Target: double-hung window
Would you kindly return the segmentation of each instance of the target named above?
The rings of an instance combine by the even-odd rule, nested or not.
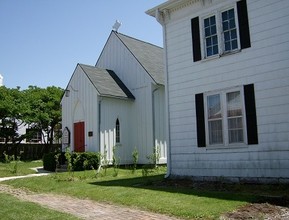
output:
[[[224,89],[224,90],[195,94],[196,114],[197,136],[198,147],[217,146],[231,146],[250,145],[258,143],[258,135],[255,99],[254,84],[247,84],[249,85],[240,86],[233,88]]]
[[[197,17],[191,19],[192,38],[193,54],[193,59],[195,62],[204,59],[230,53],[243,49],[251,47],[249,25],[248,18],[247,5],[246,0],[240,0],[235,3],[226,6],[226,8],[220,8],[216,10],[212,10],[210,14],[204,14],[203,16]]]
[[[236,11],[234,7],[224,11],[218,11],[213,15],[204,18],[202,26],[203,30],[204,58],[207,58],[215,55],[219,55],[237,50],[239,49],[239,37],[237,25],[236,23],[237,19]]]
[[[209,145],[227,145],[239,143],[244,143],[244,111],[243,92],[240,88],[239,90],[223,91],[218,93],[210,94],[206,95],[206,105],[205,107],[206,111],[207,137]]]

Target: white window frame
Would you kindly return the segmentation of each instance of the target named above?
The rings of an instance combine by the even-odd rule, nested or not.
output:
[[[239,28],[238,17],[237,10],[237,6],[236,2],[226,7],[223,7],[213,11],[213,12],[200,17],[200,27],[201,29],[200,33],[201,37],[201,48],[202,58],[203,60],[207,60],[213,58],[217,58],[224,55],[239,52],[241,49],[240,39]],[[237,40],[238,46],[235,50],[225,51],[225,45],[223,29],[222,24],[222,13],[229,10],[234,9],[235,18],[235,22],[237,34]],[[206,47],[205,31],[204,22],[205,19],[211,17],[211,16],[215,16],[216,20],[217,35],[218,45],[218,54],[207,56]]]
[[[206,138],[206,142],[208,147],[216,148],[221,147],[237,147],[246,146],[247,144],[247,134],[246,117],[245,108],[244,91],[243,87],[239,86],[238,87],[230,88],[224,90],[220,90],[204,93],[204,108],[205,122]],[[243,142],[237,143],[229,143],[228,121],[227,110],[227,102],[226,98],[227,94],[232,92],[240,92],[241,98],[241,103],[243,130]],[[219,94],[220,96],[221,107],[222,115],[222,125],[223,143],[219,144],[210,144],[209,135],[209,128],[208,111],[207,100],[208,96],[216,95]]]

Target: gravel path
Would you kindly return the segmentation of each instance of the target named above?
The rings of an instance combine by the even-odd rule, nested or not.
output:
[[[7,193],[12,195],[22,200],[36,203],[47,208],[53,209],[59,211],[68,213],[76,216],[82,219],[114,220],[178,220],[175,218],[155,213],[148,212],[135,209],[108,204],[100,203],[93,201],[84,199],[80,199],[67,196],[63,196],[50,194],[40,194],[34,193],[30,191],[11,187],[7,185],[0,184],[0,193]]]

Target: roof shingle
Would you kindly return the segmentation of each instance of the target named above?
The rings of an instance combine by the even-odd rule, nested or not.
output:
[[[157,84],[161,84],[163,85],[165,84],[164,73],[163,50],[162,48],[152,44],[133,38],[117,32],[113,31],[129,50],[143,67],[150,76]]]
[[[101,69],[101,68],[96,67],[83,64],[78,64],[94,86],[97,90],[99,92],[100,96],[111,97],[123,98],[132,99],[136,99],[133,95],[129,90],[118,77],[112,70]]]

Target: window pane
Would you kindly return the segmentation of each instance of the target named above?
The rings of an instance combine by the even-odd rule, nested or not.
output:
[[[225,32],[224,34],[224,38],[225,42],[230,41],[230,36],[229,32]]]
[[[115,139],[116,143],[120,143],[120,124],[118,118],[116,121],[116,130]]]
[[[212,45],[212,41],[211,43],[212,39],[211,38],[207,38],[206,40],[206,44],[208,47]]]
[[[228,21],[224,21],[223,24],[223,31],[225,31],[229,30],[229,22]]]
[[[220,95],[218,94],[214,95],[212,95],[207,97],[208,116],[209,119],[221,118],[222,116],[221,110],[221,106]]]
[[[215,36],[211,39],[213,39],[213,45],[218,45],[217,36]]]
[[[232,49],[236,49],[238,46],[237,40],[233,40],[232,43]]]
[[[213,121],[209,121],[209,142],[211,145],[214,144],[221,144],[223,143],[223,139],[222,124],[222,120],[217,120]]]
[[[242,108],[241,95],[240,91],[235,91],[237,92],[233,92],[227,93],[227,107],[228,125],[228,129],[229,143],[239,143],[244,141],[243,134],[243,127]]]
[[[216,16],[212,16],[211,18],[210,16],[210,24],[211,26],[216,24],[215,17]]]
[[[225,51],[227,51],[231,50],[231,46],[230,42],[226,42],[225,45]]]
[[[210,56],[214,55],[218,53],[218,41],[217,32],[216,21],[215,16],[211,16],[211,17],[204,19],[204,23],[205,43],[206,55],[207,57]]]
[[[207,37],[211,35],[211,32],[209,27],[207,28],[205,28],[205,36]]]
[[[243,127],[242,118],[240,117],[235,117],[237,118],[232,118],[228,119],[228,129],[231,130],[238,129],[242,129]]]
[[[211,29],[211,34],[213,35],[217,33],[216,28],[216,26],[212,26]]]
[[[209,23],[209,18],[205,19],[204,20],[204,26],[207,27],[209,26],[210,22]]]
[[[230,9],[228,12],[228,16],[229,14],[228,18],[231,19],[229,18],[234,18],[235,14],[234,16],[234,9]]]
[[[235,27],[235,19],[234,18],[230,20],[229,21],[229,25],[230,29],[236,28]]]
[[[235,18],[234,9],[231,9],[222,13],[222,24],[223,30],[225,51],[230,51],[238,48],[237,37],[237,32]]]
[[[228,18],[227,11],[226,11],[222,13],[222,20],[227,20]]]
[[[228,119],[228,127],[229,143],[238,143],[243,142],[243,128],[242,117],[238,117],[240,118],[234,118]]]
[[[231,31],[231,39],[237,39],[237,36],[236,29],[235,29]]]
[[[218,46],[214,46],[213,49],[213,54],[218,54]]]
[[[227,93],[227,113],[228,117],[242,116],[241,103],[241,96],[239,91],[235,92]]]
[[[209,56],[213,55],[212,47],[208,47],[210,48],[207,48],[207,56]]]

